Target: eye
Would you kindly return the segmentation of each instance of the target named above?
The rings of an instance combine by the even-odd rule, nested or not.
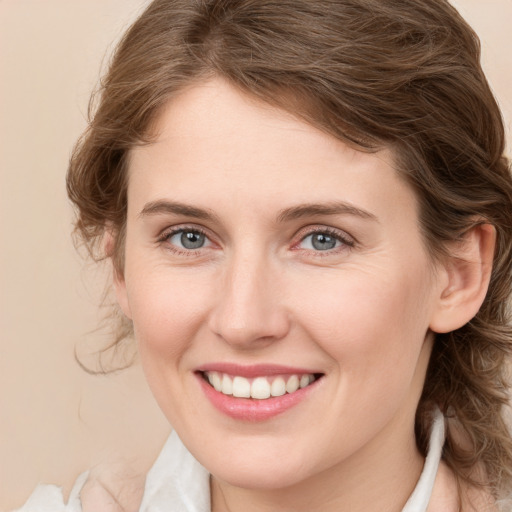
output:
[[[211,242],[203,232],[196,229],[179,228],[166,233],[162,238],[170,244],[175,247],[182,250],[197,250],[211,245]]]
[[[302,238],[297,247],[304,250],[309,250],[317,252],[321,252],[334,251],[346,247],[350,248],[354,246],[354,241],[347,236],[345,236],[340,233],[324,229],[319,229],[308,234]]]
[[[311,249],[321,251],[331,250],[335,248],[340,245],[340,241],[333,236],[327,233],[317,232],[319,233],[314,233],[307,236],[301,241],[302,248],[307,249]]]

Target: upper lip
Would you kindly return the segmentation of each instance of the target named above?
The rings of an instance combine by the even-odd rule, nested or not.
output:
[[[225,362],[206,363],[195,370],[198,372],[213,372],[224,373],[230,375],[251,378],[261,376],[265,376],[294,374],[298,375],[311,374],[317,374],[322,373],[310,368],[305,368],[274,364],[261,364],[247,365]]]

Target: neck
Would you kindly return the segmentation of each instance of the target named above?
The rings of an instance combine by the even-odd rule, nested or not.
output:
[[[236,487],[212,477],[211,486],[212,512],[288,512],[292,510],[298,512],[308,512],[312,510],[321,510],[325,512],[365,512],[375,509],[376,502],[380,512],[400,512],[419,479],[424,461],[416,446],[414,432],[414,418],[401,418],[390,423],[384,432],[361,450],[342,462],[289,487],[276,489],[247,489]],[[385,444],[381,439],[388,439]]]

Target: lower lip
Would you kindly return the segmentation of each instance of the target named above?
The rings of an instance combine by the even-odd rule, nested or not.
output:
[[[222,413],[234,419],[250,422],[261,422],[272,418],[283,413],[297,405],[305,399],[317,386],[321,378],[316,380],[311,384],[292,393],[266,399],[237,398],[217,391],[209,384],[205,381],[201,374],[196,374],[203,391],[212,404]]]

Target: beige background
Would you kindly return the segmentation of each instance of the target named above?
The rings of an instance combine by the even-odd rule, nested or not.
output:
[[[142,472],[149,466],[169,431],[169,427],[154,403],[137,366],[126,372],[106,377],[95,377],[85,374],[76,364],[73,356],[75,347],[92,346],[103,338],[94,331],[99,319],[98,306],[104,276],[91,265],[86,267],[72,246],[70,235],[71,211],[65,196],[64,177],[71,147],[84,127],[88,97],[99,76],[99,71],[115,41],[146,2],[139,0],[0,0],[0,332],[0,511],[20,505],[38,482],[58,483],[67,489],[80,471],[107,462],[123,459]],[[456,4],[482,38],[485,69],[504,111],[510,135],[512,114],[512,0],[456,0]]]

